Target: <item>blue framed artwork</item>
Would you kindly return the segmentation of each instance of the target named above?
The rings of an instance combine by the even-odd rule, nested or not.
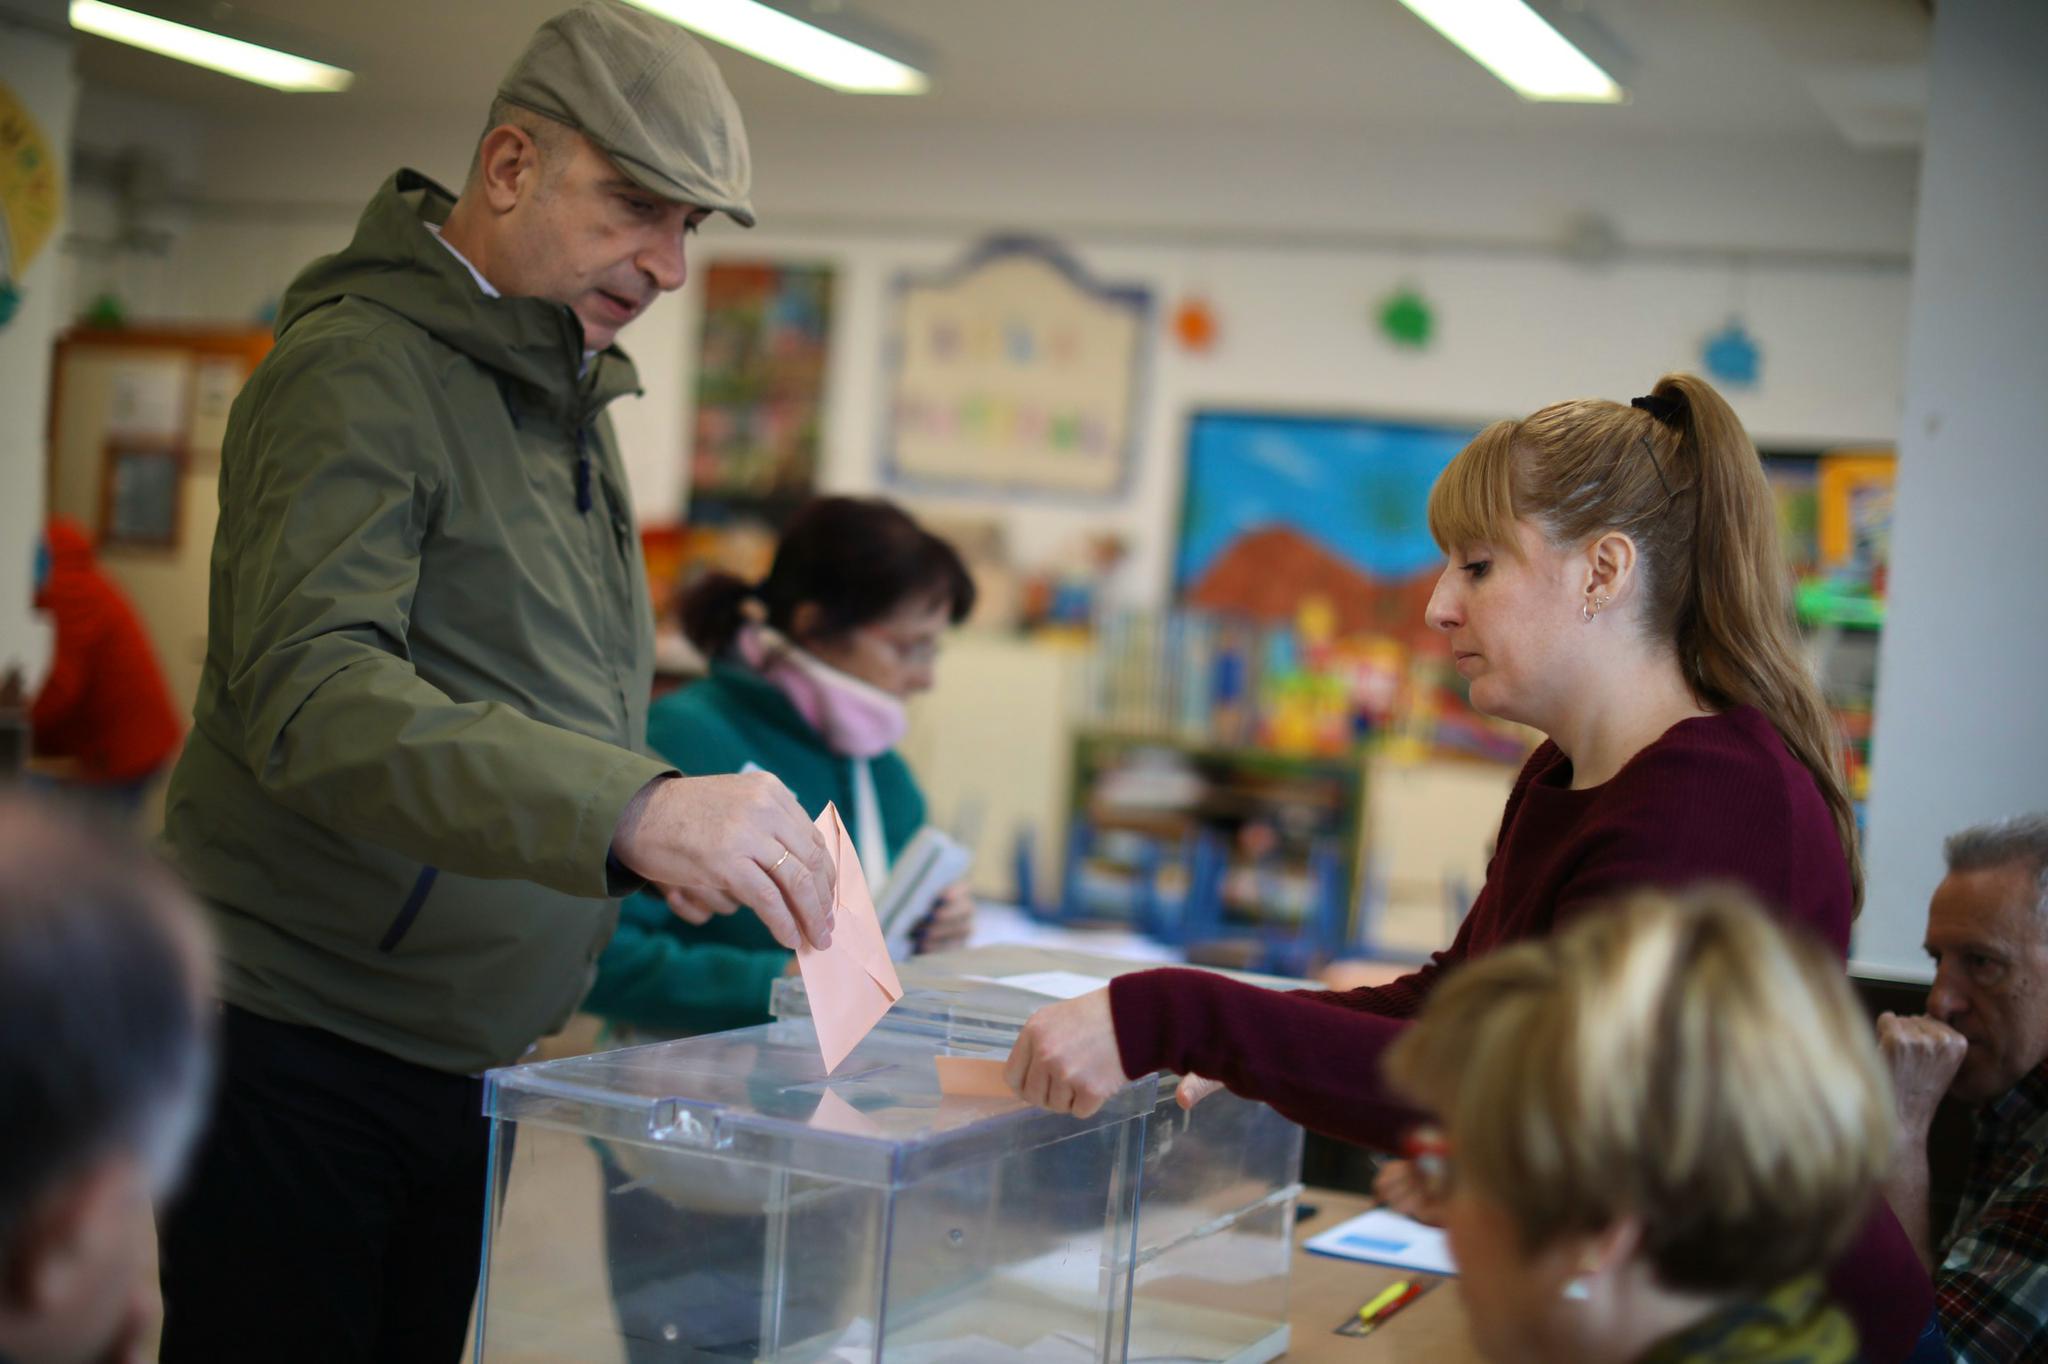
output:
[[[1428,495],[1439,474],[1480,429],[1480,423],[1422,423],[1357,416],[1204,411],[1191,418],[1179,543],[1174,572],[1176,596],[1189,607],[1263,621],[1294,622],[1311,602],[1329,612],[1338,635],[1376,634],[1410,641],[1428,632],[1423,611],[1444,559],[1426,524]]]

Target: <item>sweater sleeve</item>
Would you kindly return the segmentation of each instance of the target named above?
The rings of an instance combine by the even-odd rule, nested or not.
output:
[[[598,962],[595,979],[582,1007],[590,1013],[652,1033],[687,1036],[767,1022],[770,992],[792,955],[768,940],[756,921],[725,920],[694,927],[676,917],[661,898],[644,891],[621,902],[619,925]],[[687,690],[659,699],[649,712],[648,737],[651,751],[693,777],[738,772],[747,763],[746,746],[728,718]],[[744,941],[758,932],[761,944]]]
[[[1387,1089],[1379,1074],[1379,1057],[1410,1024],[1332,1005],[1314,994],[1268,990],[1205,972],[1173,968],[1116,977],[1110,985],[1110,1001],[1123,1068],[1132,1078],[1161,1070],[1218,1079],[1239,1096],[1266,1103],[1294,1122],[1343,1140],[1388,1150],[1397,1149],[1403,1131],[1426,1118]]]
[[[1935,1308],[1935,1291],[1930,1277],[1890,1208],[1879,1198],[1852,1244],[1830,1269],[1826,1279],[1829,1295],[1853,1318],[1866,1364],[1899,1364],[1909,1356]]]
[[[1303,991],[1300,996],[1344,1009],[1391,1019],[1413,1019],[1419,1015],[1430,993],[1435,989],[1447,972],[1473,956],[1472,935],[1474,926],[1486,923],[1488,916],[1485,906],[1487,892],[1483,889],[1479,901],[1466,916],[1451,946],[1434,954],[1426,965],[1384,984],[1345,991]]]
[[[792,955],[787,951],[691,941],[663,902],[644,891],[622,902],[618,929],[600,958],[594,984],[581,1007],[608,1020],[659,1033],[681,1035],[713,1032],[767,1022],[770,993]]]
[[[647,739],[650,752],[688,776],[722,775],[740,772],[751,758],[743,741],[727,717],[720,714],[690,687],[657,700],[649,710]]]

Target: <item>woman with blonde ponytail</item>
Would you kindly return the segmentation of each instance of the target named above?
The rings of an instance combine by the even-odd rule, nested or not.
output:
[[[1120,977],[1109,989],[1040,1010],[1021,1035],[1007,1073],[1020,1096],[1056,1110],[1090,1114],[1129,1078],[1163,1069],[1184,1075],[1184,1104],[1223,1084],[1321,1132],[1394,1150],[1415,1115],[1383,1082],[1378,1062],[1448,971],[1464,961],[1553,931],[1589,907],[1642,887],[1677,889],[1704,882],[1732,884],[1843,960],[1862,890],[1854,824],[1831,722],[1797,648],[1775,506],[1754,448],[1725,399],[1698,377],[1673,373],[1631,403],[1573,399],[1484,429],[1448,467],[1430,496],[1430,524],[1448,560],[1428,607],[1481,711],[1530,725],[1547,736],[1519,774],[1505,808],[1486,882],[1451,947],[1418,970],[1384,986],[1346,992],[1273,993],[1190,970],[1149,971]],[[1932,1308],[1931,1291],[1898,1225],[1880,1211],[1837,1278],[1873,1362],[1903,1357]],[[1398,1197],[1407,1173],[1397,1165],[1381,1192]]]

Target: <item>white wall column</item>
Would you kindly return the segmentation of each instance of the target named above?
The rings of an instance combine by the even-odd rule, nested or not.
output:
[[[1870,894],[1856,937],[1855,957],[1868,965],[1928,974],[1920,946],[1928,896],[1942,875],[1941,839],[1967,824],[2048,806],[2048,581],[2041,554],[2048,535],[2048,128],[2048,5],[1996,0],[1943,0],[1935,11],[1930,118],[1918,210],[1888,617],[1882,638],[1867,845]]]

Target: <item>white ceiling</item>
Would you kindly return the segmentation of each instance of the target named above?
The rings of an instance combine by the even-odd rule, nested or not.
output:
[[[1849,149],[1874,127],[1894,142],[1913,135],[1915,73],[1925,69],[1927,0],[1556,0],[1609,32],[1626,57],[1617,73],[1631,94],[1624,107],[1527,105],[1393,0],[857,0],[860,12],[917,40],[935,54],[937,91],[924,99],[840,96],[732,51],[714,48],[748,120],[787,126],[806,120],[1023,123],[1083,120],[1151,124],[1348,126],[1394,136],[1431,128],[1632,138],[1684,137]],[[97,39],[81,38],[80,70],[89,84],[147,95],[228,119],[332,119],[481,107],[531,30],[564,0],[240,0],[211,9],[287,37],[284,44],[357,70],[356,86],[344,95],[284,95]]]

